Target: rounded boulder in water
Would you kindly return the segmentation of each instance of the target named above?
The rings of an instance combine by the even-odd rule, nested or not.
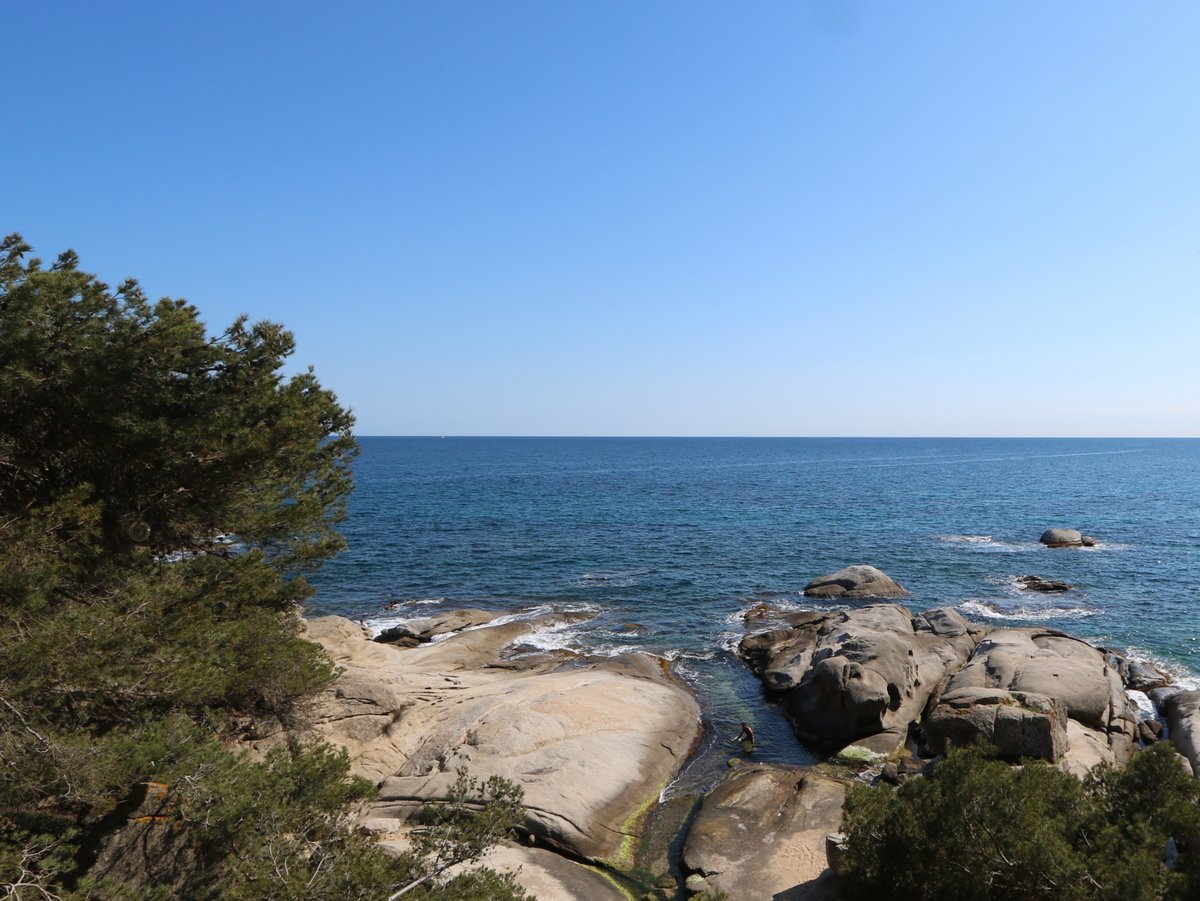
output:
[[[1091,547],[1096,544],[1096,540],[1093,536],[1084,535],[1077,529],[1050,528],[1043,532],[1039,539],[1042,544],[1052,548],[1063,547]]]
[[[902,586],[881,570],[869,564],[859,564],[846,567],[834,573],[823,576],[813,580],[803,590],[804,595],[812,597],[876,598],[895,598],[908,596],[909,592]]]

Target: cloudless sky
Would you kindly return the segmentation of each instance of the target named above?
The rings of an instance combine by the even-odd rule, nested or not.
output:
[[[309,366],[357,413],[360,434],[744,435],[1200,435],[1200,6],[1192,2],[812,2],[806,3],[604,2],[72,2],[7,0],[0,7],[6,126],[0,136],[0,231],[20,231],[44,259],[73,246],[86,268],[113,283],[135,275],[152,295],[186,296],[217,333],[239,313],[284,322],[298,337],[297,366]]]

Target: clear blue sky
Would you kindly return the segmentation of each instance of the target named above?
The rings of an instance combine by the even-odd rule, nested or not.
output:
[[[240,312],[286,323],[300,342],[297,357],[355,409],[361,434],[856,435],[1200,435],[1200,4],[1079,2],[917,3],[492,2],[38,2],[3,6],[7,127],[0,142],[0,231],[20,231],[46,259],[68,246],[109,282],[136,275],[152,294],[187,297],[216,332]]]

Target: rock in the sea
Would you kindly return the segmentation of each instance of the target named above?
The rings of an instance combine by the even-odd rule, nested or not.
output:
[[[1166,699],[1164,706],[1168,720],[1170,740],[1175,747],[1190,763],[1194,775],[1200,776],[1200,690],[1179,691]]]
[[[1042,544],[1052,548],[1065,547],[1093,547],[1097,540],[1091,536],[1084,535],[1079,531],[1074,529],[1052,528],[1043,532],[1039,539]]]
[[[836,896],[835,876],[827,864],[826,837],[840,828],[845,787],[834,779],[790,767],[759,764],[736,769],[706,798],[689,831],[683,851],[684,868],[691,873],[686,884],[691,891],[723,890],[729,897],[751,901],[784,898],[794,901],[815,901]]]
[[[909,724],[919,717],[931,693],[968,658],[977,640],[968,623],[954,609],[940,608],[914,616],[904,607],[887,604],[845,611],[814,614],[796,614],[792,627],[746,637],[739,647],[739,654],[753,666],[768,688],[783,692],[785,708],[798,735],[820,745],[836,747],[877,735],[891,736],[889,748],[871,746],[871,750],[886,753],[901,742]]]
[[[979,643],[967,664],[952,677],[939,698],[935,699],[926,724],[927,737],[934,751],[961,738],[953,723],[960,719],[992,720],[999,731],[1002,718],[1005,731],[1018,726],[1036,731],[1038,739],[1023,734],[1019,740],[1023,747],[1029,742],[1052,753],[1035,755],[1058,761],[1075,773],[1101,762],[1123,765],[1134,750],[1137,718],[1117,670],[1109,665],[1109,654],[1078,639],[1053,630],[1025,628],[992,631]],[[972,700],[986,707],[1006,704],[1006,694],[1016,701],[1021,715],[990,710],[972,711]],[[1061,720],[1064,712],[1076,725],[1061,721],[1067,740],[1064,750],[1057,725],[1044,742],[1040,734]],[[1008,754],[1015,739],[1006,731],[1003,746],[995,733],[989,737]]]
[[[809,597],[845,598],[849,599],[864,598],[896,598],[908,596],[909,592],[881,570],[869,564],[859,564],[846,567],[834,573],[814,579],[804,588],[803,593]]]
[[[1117,669],[1124,683],[1128,689],[1144,692],[1149,695],[1156,690],[1169,686],[1172,682],[1172,677],[1150,662],[1128,658],[1121,654],[1114,652],[1110,652],[1110,660]]]
[[[500,612],[474,609],[452,610],[435,616],[412,620],[384,630],[375,640],[382,643],[395,643],[410,647],[429,642],[435,637],[473,627],[484,625],[504,615]]]
[[[1074,586],[1061,581],[1044,579],[1031,575],[1018,577],[1017,581],[1022,589],[1031,591],[1051,593],[1072,590]]]
[[[699,711],[694,698],[665,672],[660,660],[643,655],[531,669],[492,667],[503,649],[534,629],[550,624],[554,619],[515,622],[462,632],[404,652],[366,638],[359,627],[340,617],[325,617],[307,621],[308,637],[322,644],[343,671],[311,713],[315,731],[348,750],[353,771],[380,785],[380,795],[366,816],[404,821],[426,801],[444,798],[460,766],[482,779],[498,774],[525,787],[526,827],[541,842],[579,857],[627,869],[643,815],[657,801],[661,788],[680,769],[700,731]]]

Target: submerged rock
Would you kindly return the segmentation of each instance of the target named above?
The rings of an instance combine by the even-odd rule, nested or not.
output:
[[[914,616],[903,606],[886,604],[839,612],[795,614],[790,627],[747,637],[739,646],[739,654],[751,664],[769,689],[783,693],[785,708],[798,735],[819,745],[837,747],[878,734],[889,738],[890,748],[870,748],[885,753],[902,741],[908,725],[919,717],[931,693],[968,658],[977,640],[968,623],[954,609],[940,608]]]
[[[722,890],[732,898],[753,900],[783,898],[796,901],[823,899],[836,895],[835,876],[827,864],[826,835],[840,829],[845,786],[836,780],[792,767],[759,764],[737,768],[706,798],[689,831],[683,851],[684,868],[691,873],[686,883],[691,892]]]
[[[1079,531],[1074,529],[1052,528],[1043,532],[1039,539],[1042,544],[1052,548],[1065,547],[1093,547],[1096,543],[1096,539],[1091,536],[1084,535]]]
[[[811,597],[863,598],[896,598],[908,596],[909,592],[881,570],[869,564],[859,564],[846,567],[834,573],[814,579],[804,588],[803,593]]]
[[[496,774],[524,786],[527,816],[524,827],[542,843],[575,856],[624,868],[630,867],[641,815],[657,802],[661,787],[680,769],[700,731],[699,711],[694,698],[668,675],[659,660],[641,655],[527,670],[493,667],[502,650],[534,629],[557,621],[553,617],[470,630],[406,651],[367,640],[359,627],[341,617],[324,617],[307,622],[308,637],[322,644],[343,672],[311,711],[315,731],[348,750],[353,771],[380,785],[380,794],[366,816],[406,821],[425,801],[444,798],[460,766],[481,780]]]

